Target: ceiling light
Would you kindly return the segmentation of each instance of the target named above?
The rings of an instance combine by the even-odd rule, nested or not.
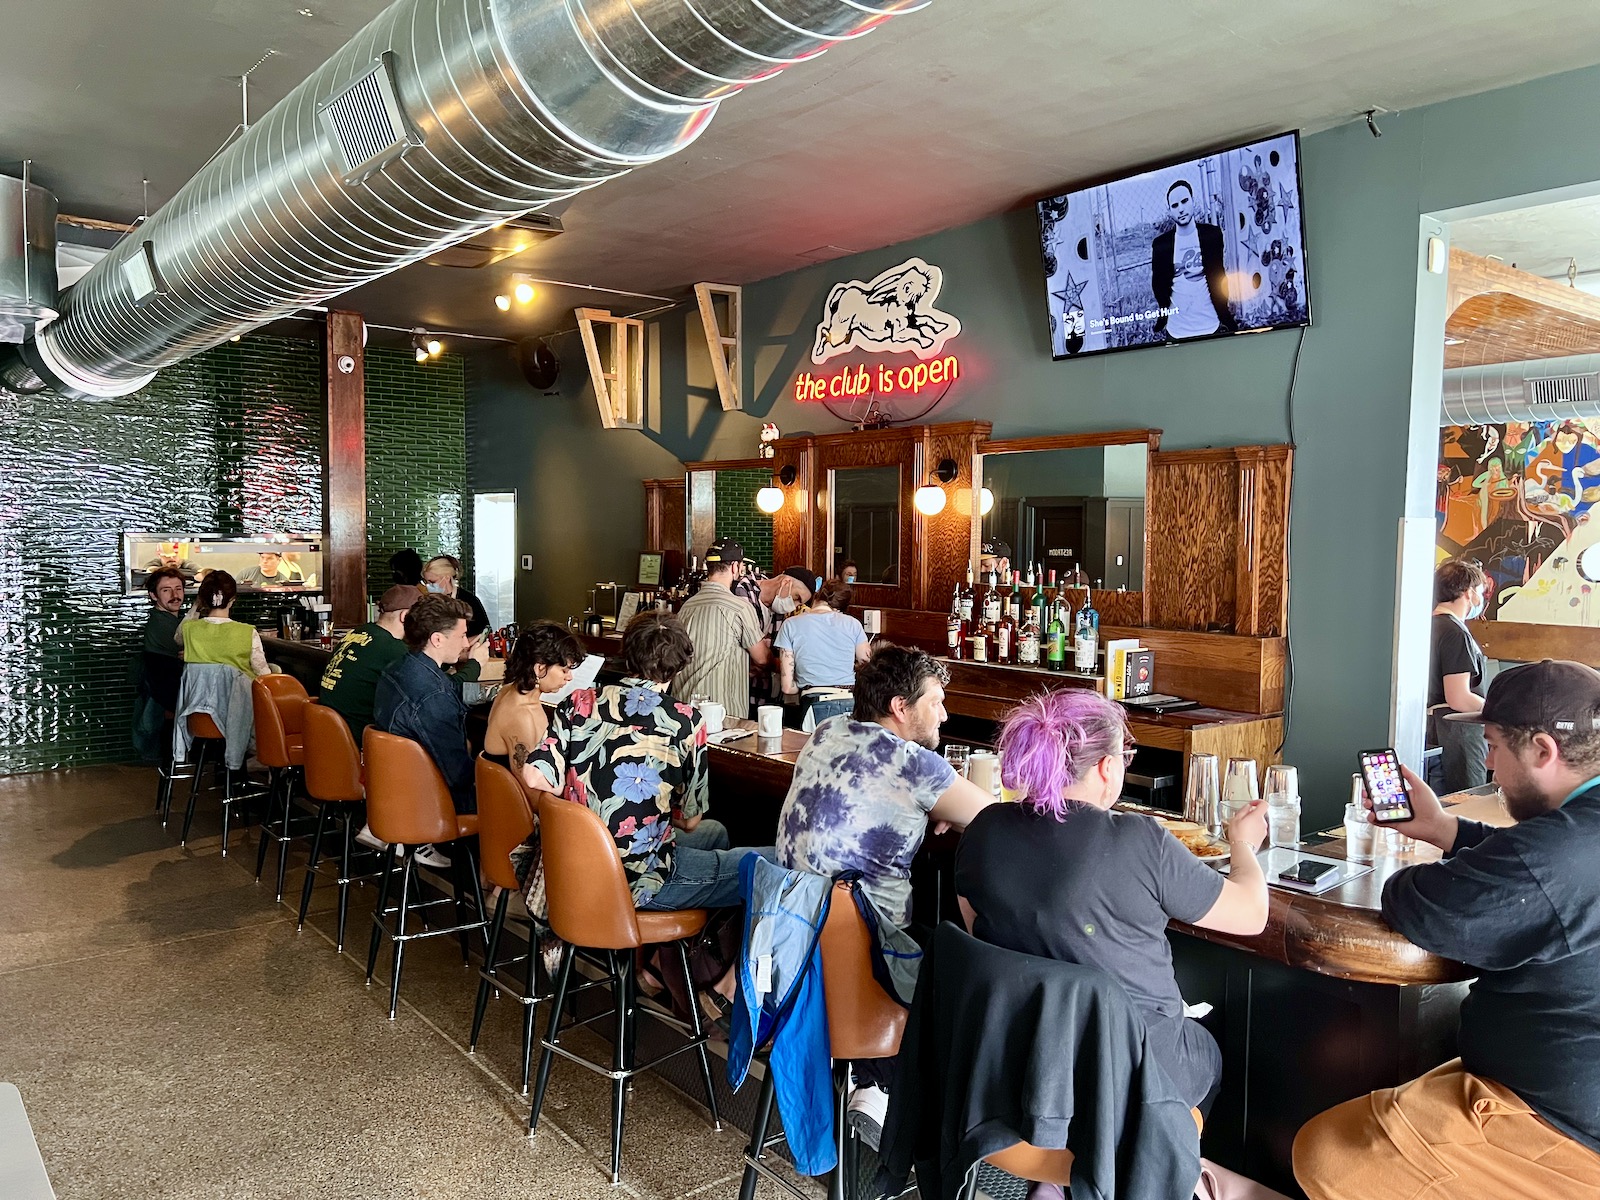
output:
[[[758,490],[755,497],[755,504],[761,512],[768,514],[774,514],[782,508],[784,498],[782,490],[775,486],[769,485]]]
[[[415,351],[415,360],[420,363],[428,361],[429,355],[425,347],[417,347]]]
[[[232,342],[236,343],[240,341],[243,335],[237,334],[232,336],[229,340]]]
[[[444,348],[443,343],[436,338],[432,338],[426,341],[426,350],[430,356],[436,356],[440,354]]]
[[[530,284],[523,282],[517,284],[514,290],[514,294],[517,301],[523,304],[527,304],[534,298],[535,290]]]
[[[310,18],[316,16],[314,12],[308,8],[301,8],[297,10],[300,15],[307,18]]]
[[[498,294],[495,298],[495,305],[502,312],[509,311],[511,304],[511,300],[509,296],[504,294]]]

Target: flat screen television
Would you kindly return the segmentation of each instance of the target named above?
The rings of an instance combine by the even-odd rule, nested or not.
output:
[[[1298,135],[1292,131],[1105,183],[1043,199],[1037,204],[1053,356],[1059,359],[1109,351],[1308,325],[1310,320]]]
[[[239,592],[321,592],[323,573],[322,536],[315,534],[282,534],[235,538],[212,534],[187,534],[128,532],[123,533],[124,593],[143,593],[150,573],[163,567],[176,567],[183,575],[187,591],[197,591],[199,582],[210,570],[226,570],[235,577]]]

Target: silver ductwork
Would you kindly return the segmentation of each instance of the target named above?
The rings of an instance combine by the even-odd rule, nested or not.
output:
[[[1445,373],[1440,416],[1441,426],[1495,424],[1507,421],[1548,421],[1575,418],[1600,418],[1600,354],[1447,369]]]
[[[723,98],[930,0],[398,0],[203,169],[65,295],[59,319],[45,326],[0,375],[12,387],[54,387],[81,395],[116,396],[138,389],[162,368],[426,257],[481,231],[682,149],[703,132]]]
[[[30,163],[24,163],[21,178],[0,175],[0,342],[21,343],[35,322],[56,317],[57,294],[56,241],[57,199],[51,192],[31,182]]]

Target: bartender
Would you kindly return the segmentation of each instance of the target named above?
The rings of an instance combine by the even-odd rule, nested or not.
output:
[[[1438,566],[1435,575],[1435,606],[1432,619],[1428,709],[1429,742],[1442,747],[1443,792],[1447,794],[1483,785],[1487,780],[1485,735],[1480,724],[1442,719],[1449,713],[1477,714],[1482,711],[1488,682],[1486,657],[1466,624],[1484,612],[1486,580],[1482,567],[1474,561],[1451,558]]]
[[[305,578],[300,567],[277,551],[263,551],[258,553],[258,566],[242,570],[236,580],[241,587],[262,588],[302,585]]]

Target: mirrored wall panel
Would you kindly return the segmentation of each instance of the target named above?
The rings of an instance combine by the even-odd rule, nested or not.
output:
[[[901,469],[898,465],[835,469],[830,472],[830,574],[838,575],[846,562],[854,561],[859,583],[898,586],[900,578]]]

